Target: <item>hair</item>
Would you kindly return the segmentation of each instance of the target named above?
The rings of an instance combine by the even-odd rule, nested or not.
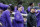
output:
[[[18,11],[18,8],[22,7],[20,6],[22,5],[18,5],[17,8]]]
[[[0,3],[7,4],[3,1],[1,1]]]
[[[20,1],[19,0],[18,5],[22,5],[22,1]]]
[[[12,5],[8,7],[9,10],[14,11],[14,6]]]
[[[30,6],[34,3],[33,2],[28,5]]]

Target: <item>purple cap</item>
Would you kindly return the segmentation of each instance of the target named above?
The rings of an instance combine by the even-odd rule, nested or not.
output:
[[[9,4],[10,7],[12,4]]]

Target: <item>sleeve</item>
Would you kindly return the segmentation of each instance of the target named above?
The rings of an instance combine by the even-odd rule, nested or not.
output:
[[[22,7],[22,9],[21,13],[25,12],[24,11],[24,7]]]
[[[28,12],[30,12],[30,8],[28,6],[27,10],[28,8]]]
[[[30,17],[32,16],[28,15],[27,18],[27,24],[28,22],[31,26],[32,25],[30,21]]]
[[[14,7],[14,11],[16,12],[17,11],[17,7]]]
[[[40,13],[40,10],[36,11]]]
[[[19,14],[15,14],[15,20],[21,22],[24,20],[19,18],[21,18]]]
[[[9,13],[7,12],[6,11],[6,15],[7,19],[6,17],[8,24],[9,22],[10,27],[12,27],[12,25]]]
[[[39,13],[37,13],[36,15],[37,17]]]
[[[38,14],[37,12],[36,17],[40,12],[40,10],[37,10]]]
[[[27,13],[28,12],[24,11],[20,13],[27,14]]]
[[[24,10],[24,14],[27,14],[26,10],[25,12]]]

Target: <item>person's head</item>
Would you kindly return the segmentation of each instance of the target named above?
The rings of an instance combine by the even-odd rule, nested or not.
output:
[[[14,10],[14,6],[12,5],[7,8],[11,11],[10,12],[11,14]]]
[[[22,6],[20,5],[19,4],[17,8],[19,8],[17,10],[21,12],[22,10]]]
[[[35,9],[33,7],[32,9],[31,7],[30,12],[35,13]]]
[[[2,7],[0,7],[0,13],[4,12],[3,11]]]
[[[22,1],[20,1],[19,0],[18,5],[22,5]]]
[[[40,7],[40,3],[38,3],[39,8]]]
[[[17,5],[13,6],[16,7],[17,7]]]
[[[12,4],[9,4],[10,7]]]
[[[0,13],[2,13],[2,11],[4,10],[0,9]]]
[[[34,3],[30,3],[29,6],[34,6]]]

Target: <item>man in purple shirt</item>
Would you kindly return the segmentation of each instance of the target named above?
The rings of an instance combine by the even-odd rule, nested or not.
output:
[[[40,27],[40,10],[38,10],[36,15],[37,17],[37,27]]]
[[[3,12],[3,10],[1,6],[0,9],[0,27],[5,27],[3,20],[3,18],[1,16]]]
[[[4,23],[5,27],[12,27],[12,21],[11,23],[10,14],[14,11],[13,7],[14,8],[13,6],[9,6],[7,10],[6,10],[2,13],[1,17]]]
[[[24,27],[24,21],[23,17],[20,12],[22,11],[22,7],[20,6],[19,5],[16,13],[15,13],[13,22],[13,26],[16,27]]]
[[[27,13],[29,13],[31,8],[33,8],[34,4],[35,3],[30,3],[28,8],[27,9]]]
[[[17,6],[21,5],[20,6],[22,7],[22,9],[21,13],[26,14],[26,12],[24,10],[24,6],[22,6],[22,2],[20,1],[16,7],[15,5],[14,10],[15,13],[17,10]]]

